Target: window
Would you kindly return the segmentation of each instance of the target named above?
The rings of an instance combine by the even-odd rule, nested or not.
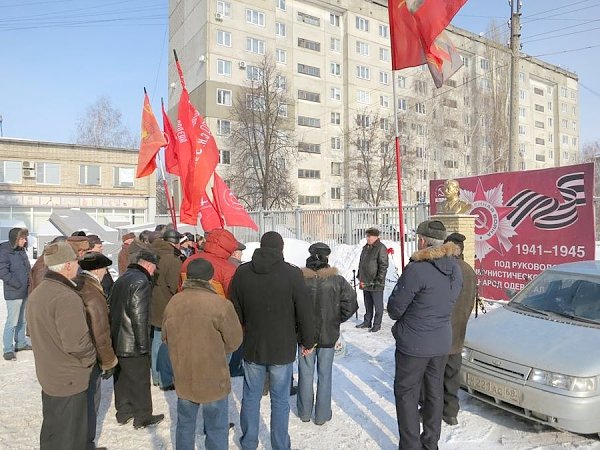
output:
[[[308,169],[298,169],[298,178],[321,179],[320,178],[320,170]]]
[[[568,121],[567,119],[563,119],[562,118],[561,123],[562,128],[567,129],[568,129]]]
[[[398,110],[405,111],[407,110],[407,100],[402,98],[398,98]]]
[[[379,80],[381,84],[388,85],[389,83],[389,73],[384,71],[380,71],[379,74]]]
[[[549,143],[553,143],[553,134],[548,134],[548,141]]]
[[[458,168],[458,166],[457,161],[451,160],[444,160],[444,167],[447,168]]]
[[[489,78],[485,77],[484,77],[479,80],[479,87],[484,90],[491,90],[492,86],[492,84]]]
[[[302,12],[298,12],[298,21],[311,25],[315,26],[320,27],[320,20],[318,17],[307,14]]]
[[[340,16],[336,14],[332,13],[330,13],[330,24],[333,26],[339,27],[340,25]]]
[[[298,73],[316,77],[320,77],[320,68],[312,66],[301,64],[299,62],[298,67]]]
[[[444,125],[445,127],[454,128],[458,128],[458,123],[456,120],[448,119],[444,119]]]
[[[458,141],[449,139],[445,139],[443,143],[444,147],[451,148],[458,148]]]
[[[277,116],[280,117],[288,117],[288,105],[285,103],[281,103],[281,101],[278,105]]]
[[[536,128],[539,128],[544,129],[545,127],[545,123],[542,121],[535,121],[535,124],[534,124]]]
[[[545,140],[542,138],[536,138],[535,140],[535,144],[538,145],[545,145]]]
[[[298,195],[298,204],[301,205],[320,204],[320,196],[316,196]]]
[[[320,52],[320,42],[318,42],[302,38],[298,38],[298,47],[299,47],[315,51]]]
[[[358,126],[365,128],[370,127],[370,116],[368,115],[362,114],[358,114],[356,118],[356,122]]]
[[[330,90],[330,98],[333,100],[341,100],[341,88],[337,87],[331,87]]]
[[[369,54],[369,44],[361,41],[357,41],[356,44],[356,53],[362,56],[368,56]]]
[[[536,104],[534,105],[535,111],[541,112],[544,112],[544,106],[542,105]]]
[[[330,50],[334,52],[341,52],[341,40],[338,38],[333,38],[333,36],[330,40]]]
[[[576,121],[572,121],[572,128],[575,132],[577,129],[577,123]]]
[[[332,137],[331,140],[331,149],[334,150],[341,150],[341,138],[339,137]]]
[[[527,131],[527,127],[523,125],[519,125],[519,134],[521,135],[525,135]]]
[[[369,30],[369,20],[366,19],[358,16],[356,18],[356,27],[358,30],[368,32]]]
[[[552,102],[548,102],[548,111],[552,111]]]
[[[265,111],[266,107],[266,104],[264,96],[247,93],[246,96],[246,107],[248,110]]]
[[[287,87],[287,81],[285,76],[283,75],[277,75],[275,79],[275,84],[277,89],[286,89]]]
[[[232,72],[232,63],[233,62],[225,60],[219,59],[217,61],[217,71],[218,75],[231,76]]]
[[[466,56],[462,55],[460,55],[461,58],[465,68],[468,68],[470,65],[470,58]]]
[[[370,96],[370,92],[362,90],[357,90],[357,102],[365,104],[370,104],[371,101]]]
[[[519,117],[524,118],[526,117],[526,108],[524,107],[519,107]]]
[[[277,0],[277,8],[280,10],[285,11],[286,9],[286,0]]]
[[[357,66],[356,67],[356,76],[361,79],[368,80],[370,80],[370,71],[369,67],[360,65],[359,65]]]
[[[280,22],[276,22],[275,25],[275,32],[276,36],[281,37],[285,37],[286,35],[286,26],[285,24]]]
[[[416,103],[415,105],[415,109],[418,114],[424,114],[426,113],[425,108],[425,103]]]
[[[246,22],[252,24],[260,26],[265,26],[265,14],[262,12],[256,10],[250,9],[246,9]]]
[[[569,144],[569,141],[568,136],[564,135],[562,135],[561,142],[562,140],[562,144],[567,145]]]
[[[22,165],[20,161],[0,161],[0,183],[22,183]]]
[[[519,143],[519,154],[520,156],[524,156],[526,153],[526,145],[523,143]]]
[[[483,58],[481,58],[480,61],[480,68],[483,70],[489,70],[489,62],[487,59]]]
[[[455,88],[457,87],[457,83],[456,80],[449,79],[445,81],[444,84],[450,87]]]
[[[231,164],[231,154],[229,150],[220,150],[219,153],[219,163],[222,164],[227,165]]]
[[[340,125],[341,123],[341,113],[337,112],[331,112],[330,116],[330,120],[331,124]]]
[[[321,152],[321,148],[320,144],[313,144],[302,142],[301,141],[298,145],[298,151],[301,152],[320,154]]]
[[[390,97],[386,95],[380,95],[380,106],[385,108],[389,108],[389,105]]]
[[[568,160],[569,158],[569,153],[565,151],[564,153],[563,151],[563,158],[564,160]]]
[[[369,201],[370,197],[370,191],[366,188],[358,188],[357,191],[357,196],[359,200],[364,201]]]
[[[525,80],[525,74],[523,72],[519,72],[519,81],[524,82]]]
[[[226,31],[221,30],[217,30],[217,44],[222,46],[231,47],[232,44],[231,33]]]
[[[55,163],[48,163],[40,162],[42,163],[35,162],[36,172],[36,180],[37,184],[43,184],[60,185],[60,165]]]
[[[338,200],[342,199],[341,198],[341,188],[339,187],[332,187],[331,190],[331,199]]]
[[[100,185],[100,166],[94,165],[79,165],[79,184],[84,185]]]
[[[287,60],[287,53],[285,50],[281,49],[276,49],[276,61],[277,63],[286,64]]]
[[[544,89],[538,88],[539,87],[534,87],[534,94],[543,96],[544,94]]]
[[[254,81],[259,81],[262,79],[264,70],[260,67],[250,65],[246,65],[246,76],[247,80]]]
[[[416,130],[416,134],[419,136],[424,136],[425,134],[425,126],[421,124],[413,124],[413,128]]]
[[[389,62],[390,60],[390,50],[386,48],[380,48],[379,51],[379,59],[382,61]]]
[[[548,127],[552,127],[553,125],[553,120],[552,118],[548,118],[547,123],[548,121]]]
[[[113,172],[114,176],[114,187],[133,187],[134,185],[135,172],[134,168],[124,167],[115,167]]]
[[[388,26],[383,24],[379,24],[379,36],[383,38],[387,38],[388,36]]]
[[[446,98],[444,98],[442,104],[447,107],[456,109],[457,107],[457,101],[452,99]]]
[[[423,95],[427,94],[427,86],[425,81],[419,80],[415,80],[413,86],[416,93]]]
[[[567,95],[567,88],[565,87],[561,87],[560,89],[560,93],[561,97],[565,97],[566,99]]]
[[[561,112],[567,113],[568,108],[566,103],[561,103]]]
[[[297,121],[298,125],[303,126],[319,128],[321,127],[320,123],[320,119],[311,117],[303,116],[298,116]]]
[[[223,89],[217,89],[217,104],[221,105],[230,106],[232,105],[232,91]]]
[[[248,37],[246,39],[246,49],[248,52],[260,54],[264,54],[265,52],[265,41],[259,39]]]
[[[298,90],[298,99],[301,100],[305,100],[319,103],[320,101],[320,95],[319,93],[302,90]]]
[[[398,76],[397,83],[398,87],[401,88],[405,88],[406,86],[406,78],[403,76]]]
[[[536,161],[541,162],[545,162],[545,155],[541,154],[536,154]]]
[[[231,15],[231,5],[229,2],[217,0],[217,13],[221,14],[224,17],[230,17]]]
[[[231,131],[231,123],[229,120],[219,119],[217,121],[217,134],[220,135],[229,135]]]
[[[573,90],[570,92],[570,96],[572,100],[576,100],[577,96],[577,92]]]
[[[572,137],[571,142],[572,146],[577,147],[577,139],[576,137]]]

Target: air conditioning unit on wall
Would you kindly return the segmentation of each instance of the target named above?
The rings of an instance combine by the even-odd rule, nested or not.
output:
[[[34,178],[36,177],[36,173],[35,170],[31,169],[24,169],[23,172],[23,177],[26,178]]]
[[[22,166],[23,169],[34,169],[35,167],[35,163],[32,161],[23,161]]]
[[[223,15],[222,13],[216,12],[215,15],[215,19],[218,21],[223,21]]]
[[[241,69],[245,69],[246,67],[246,62],[244,61],[240,61],[239,64],[239,68]]]

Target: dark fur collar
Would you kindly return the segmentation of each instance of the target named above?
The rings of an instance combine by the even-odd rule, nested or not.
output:
[[[420,250],[419,250],[412,255],[411,260],[414,261],[424,261],[440,259],[447,256],[456,256],[460,255],[460,248],[455,244],[451,242],[438,246],[430,247]]]
[[[338,269],[334,267],[328,267],[320,269],[316,271],[305,267],[306,268],[302,268],[302,273],[303,271],[304,278],[308,279],[317,277],[326,279],[334,276],[338,274]]]

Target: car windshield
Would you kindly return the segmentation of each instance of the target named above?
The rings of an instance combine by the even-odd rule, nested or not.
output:
[[[585,322],[600,323],[600,276],[594,276],[574,273],[551,271],[546,271],[539,276],[514,297],[508,305],[516,308],[539,311],[541,313],[547,313]]]

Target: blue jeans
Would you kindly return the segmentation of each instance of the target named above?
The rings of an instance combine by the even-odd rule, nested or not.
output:
[[[222,399],[209,403],[199,404],[191,401],[178,398],[177,407],[176,444],[176,450],[195,450],[196,422],[198,410],[202,406],[203,414],[204,434],[206,435],[205,446],[206,450],[228,450],[228,444],[229,427],[228,416],[228,395]]]
[[[256,449],[258,446],[259,423],[260,417],[260,404],[265,377],[269,372],[270,382],[271,413],[270,424],[271,446],[273,450],[289,450],[291,446],[288,430],[290,405],[289,407],[290,381],[293,371],[293,363],[282,365],[261,365],[244,360],[244,379],[243,394],[240,417],[242,431],[241,444],[243,450]]]
[[[158,385],[161,387],[167,387],[173,384],[173,371],[168,352],[168,348],[166,344],[162,342],[161,333],[161,329],[157,327],[152,327],[151,365],[152,381],[154,385]]]
[[[332,368],[334,356],[334,348],[317,348],[311,354],[303,357],[299,353],[298,362],[298,388],[297,401],[298,415],[302,421],[309,421],[312,415],[314,400],[314,394],[313,387],[315,363],[316,361],[318,379],[317,384],[317,390],[315,410],[315,423],[321,424],[331,419],[332,415],[331,404],[332,378]]]
[[[29,344],[25,337],[26,325],[26,320],[25,311],[27,298],[23,299],[6,300],[7,310],[7,316],[4,329],[3,338],[3,352],[5,353],[14,351],[16,342],[16,349],[22,348]]]

